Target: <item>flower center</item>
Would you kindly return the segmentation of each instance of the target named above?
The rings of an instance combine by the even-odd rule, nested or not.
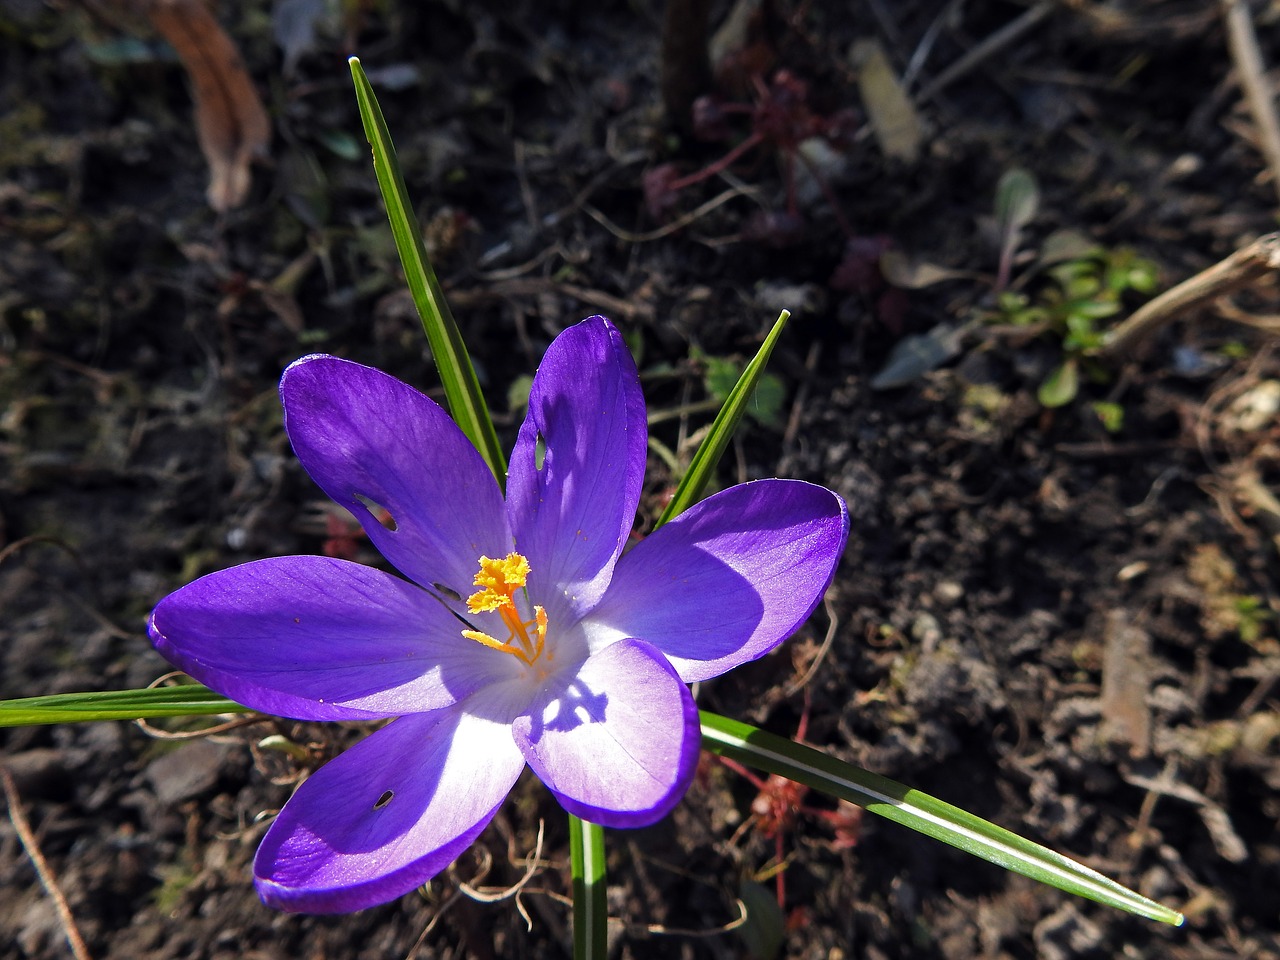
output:
[[[463,630],[462,635],[493,649],[513,655],[530,666],[543,654],[548,619],[542,606],[534,606],[534,619],[526,621],[522,619],[514,598],[516,591],[524,588],[530,568],[527,558],[514,551],[502,560],[479,557],[480,570],[474,577],[474,584],[481,588],[466,600],[471,613],[498,612],[510,634],[504,642],[480,631]]]

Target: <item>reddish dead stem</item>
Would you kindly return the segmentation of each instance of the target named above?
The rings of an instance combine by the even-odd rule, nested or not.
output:
[[[647,207],[654,218],[660,218],[673,206],[678,192],[722,172],[758,146],[772,147],[780,155],[787,197],[787,219],[798,219],[794,167],[797,158],[808,167],[830,205],[843,232],[850,237],[853,232],[824,176],[811,165],[799,148],[807,140],[819,136],[843,148],[851,143],[852,113],[846,109],[830,115],[819,115],[810,109],[808,85],[789,70],[780,69],[767,84],[759,73],[751,78],[756,99],[751,103],[727,102],[713,96],[699,97],[693,108],[694,134],[705,141],[724,141],[732,136],[731,116],[745,115],[750,118],[751,129],[748,135],[718,160],[685,176],[678,176],[674,164],[664,164],[647,173],[643,183]]]
[[[759,792],[750,805],[751,815],[740,830],[754,826],[764,838],[775,840],[775,887],[779,908],[785,912],[785,878],[786,862],[784,836],[802,813],[826,823],[834,833],[833,848],[838,850],[849,849],[856,846],[862,814],[861,808],[842,800],[836,810],[824,810],[806,806],[803,801],[811,788],[780,775],[772,774],[763,779],[736,761],[725,757],[719,757],[720,762],[749,781]],[[804,742],[810,710],[810,696],[806,688],[802,714],[794,740]]]

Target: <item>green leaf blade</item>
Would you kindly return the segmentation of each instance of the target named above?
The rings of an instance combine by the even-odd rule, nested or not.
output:
[[[112,720],[131,720],[172,716],[206,716],[248,712],[248,708],[224,697],[199,684],[127,690],[61,694],[0,701],[0,727]]]
[[[1153,901],[1064,856],[940,800],[827,755],[822,752],[704,710],[701,715],[704,748],[747,765],[792,779],[829,795],[851,801],[876,814],[1010,870],[1065,891],[1160,922],[1179,926],[1183,921],[1182,914]]]
[[[442,381],[451,415],[488,463],[500,485],[505,485],[506,469],[505,459],[473,366],[461,335],[427,255],[418,222],[409,199],[391,136],[371,85],[357,58],[352,56],[349,61],[364,129],[372,150],[376,177],[386,206],[393,236],[411,294],[418,312]]]
[[[790,316],[789,311],[784,310],[767,335],[757,354],[747,365],[741,377],[729,393],[708,434],[696,451],[688,469],[654,527],[659,527],[697,502],[709,482],[741,419],[748,411],[754,392],[764,373],[766,365]]]

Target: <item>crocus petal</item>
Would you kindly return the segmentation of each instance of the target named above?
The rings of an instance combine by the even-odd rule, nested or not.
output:
[[[553,625],[576,618],[597,601],[605,589],[614,564],[632,528],[641,490],[646,454],[647,432],[644,404],[635,364],[618,331],[603,317],[592,317],[563,332],[549,347],[532,384],[528,414],[520,430],[508,473],[508,507],[518,550],[530,560],[529,593],[545,606]]]
[[[516,742],[533,770],[569,812],[588,821],[611,827],[638,827],[658,821],[679,801],[693,776],[699,752],[700,734],[696,708],[689,692],[660,653],[644,641],[627,638],[588,658],[574,678],[544,693],[512,726]]]
[[[333,357],[319,355],[301,358],[285,370],[280,389],[285,411],[285,426],[296,453],[308,473],[329,496],[354,514],[381,553],[402,572],[424,586],[440,585],[456,597],[470,594],[481,554],[500,558],[512,549],[501,494],[489,468],[445,411],[436,403],[404,383],[380,371]],[[388,510],[396,529],[386,529],[370,511],[369,503]]]
[[[160,653],[200,682],[241,703],[263,712],[302,719],[329,720],[379,718],[409,712],[422,712],[451,704],[511,669],[513,658],[495,654],[461,636],[458,621],[426,591],[383,571],[339,559],[301,556],[260,560],[208,575],[165,597],[153,611],[147,630]]]
[[[269,829],[255,857],[254,870],[260,897],[269,905],[290,912],[336,913],[362,909],[390,900],[419,886],[453,861],[489,823],[525,765],[507,727],[471,716],[457,706],[440,711],[398,719],[323,766],[298,789]]]
[[[813,613],[832,578],[848,537],[848,514],[842,498],[823,487],[793,480],[761,480],[732,487],[697,504],[646,538],[620,559],[606,595],[583,623],[591,649],[598,650],[622,637],[643,637],[665,654],[685,682],[708,679],[765,654],[793,633]]]

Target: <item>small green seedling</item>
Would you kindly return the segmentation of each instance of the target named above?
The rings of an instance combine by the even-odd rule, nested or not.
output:
[[[1126,309],[1125,299],[1133,294],[1152,294],[1156,288],[1157,267],[1127,248],[1107,248],[1069,230],[1048,235],[1034,251],[1023,251],[1024,230],[1036,217],[1041,196],[1035,176],[1023,168],[1008,169],[997,184],[992,221],[999,249],[998,271],[993,278],[913,260],[892,250],[881,256],[881,268],[890,282],[905,289],[917,289],[945,281],[966,280],[989,284],[994,306],[975,306],[959,321],[940,323],[925,334],[903,338],[871,383],[872,389],[889,389],[909,383],[963,352],[963,342],[984,326],[1025,327],[1027,338],[1060,340],[1062,359],[1038,387],[1038,399],[1045,408],[1063,407],[1077,398],[1082,378],[1105,383],[1109,371],[1091,358],[1104,343],[1105,321]],[[1106,430],[1117,433],[1123,425],[1123,409],[1109,401],[1091,406]],[[1031,263],[1014,276],[1016,263]]]
[[[1106,369],[1089,358],[1103,343],[1105,329],[1100,323],[1124,310],[1124,298],[1128,293],[1151,294],[1156,287],[1156,266],[1129,249],[1094,246],[1080,254],[1046,268],[1040,280],[1029,284],[1031,292],[1008,290],[998,295],[996,308],[987,318],[988,322],[1036,329],[1043,336],[1060,339],[1063,360],[1041,383],[1037,396],[1042,405],[1052,408],[1064,406],[1075,400],[1082,375],[1096,382],[1105,382],[1108,376]],[[1098,411],[1105,426],[1117,421],[1114,412]]]

